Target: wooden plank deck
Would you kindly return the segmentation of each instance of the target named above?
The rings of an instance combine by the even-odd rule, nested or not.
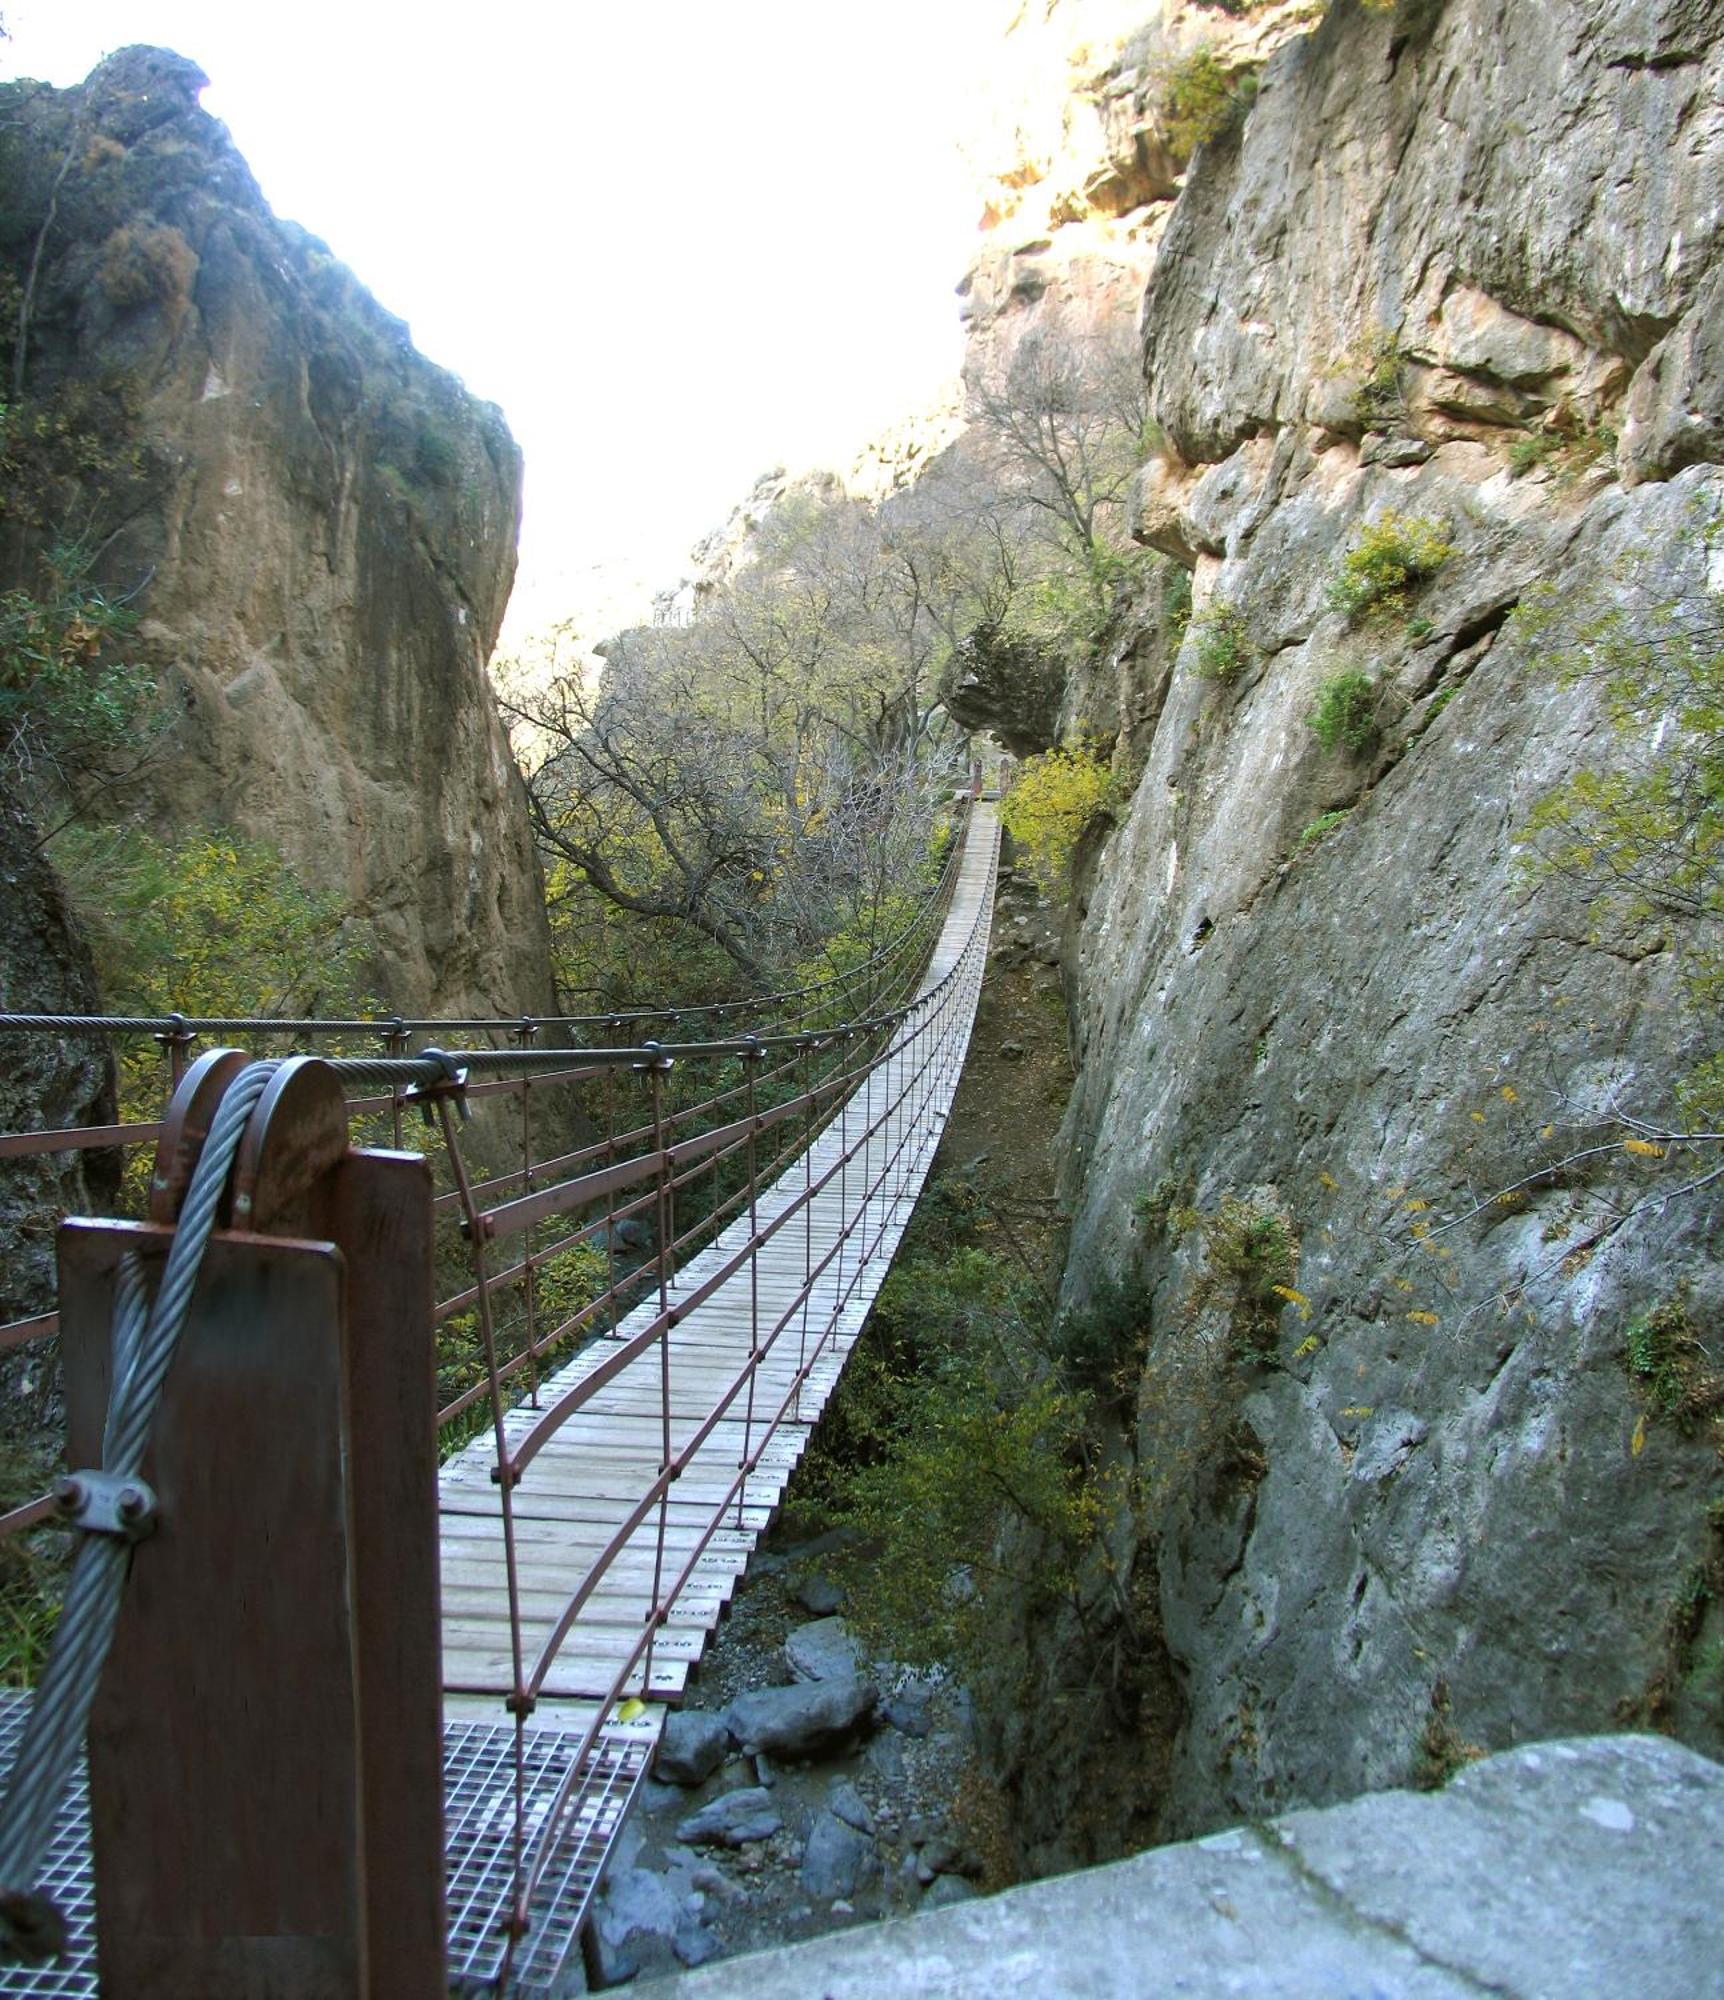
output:
[[[770,1222],[830,1171],[833,1178],[758,1253],[668,1334],[672,1451],[687,1445],[748,1361],[753,1342],[786,1321],[755,1370],[752,1416],[745,1385],[671,1487],[662,1525],[656,1506],[631,1534],[552,1662],[529,1730],[583,1728],[645,1628],[656,1576],[671,1582],[709,1535],[653,1648],[650,1678],[637,1666],[625,1689],[655,1704],[632,1726],[646,1756],[657,1733],[656,1703],[678,1698],[759,1535],[771,1517],[890,1265],[939,1141],[967,1045],[987,932],[998,831],[993,806],[976,805],[954,896],[921,991],[930,991],[954,968],[980,926],[972,983],[941,1028],[915,1089],[865,1145],[857,1141],[886,1101],[881,1077],[866,1081],[813,1145],[757,1198],[758,1222]],[[529,1673],[576,1586],[660,1473],[664,1437],[656,1344],[597,1392],[532,1460],[512,1495],[523,1655]],[[485,1434],[448,1463],[440,1476],[444,1671],[450,1715],[478,1715],[513,1688],[514,1668],[494,1440]],[[747,1211],[675,1276],[669,1301],[687,1298],[749,1240]],[[541,1387],[541,1403],[552,1404],[610,1356],[611,1341],[598,1340]],[[659,1309],[656,1294],[621,1323],[620,1338],[649,1325]],[[511,1448],[537,1418],[524,1408],[505,1420]],[[765,1427],[788,1401],[788,1418],[764,1445]],[[798,1393],[794,1380],[810,1353],[819,1355]],[[738,1498],[732,1484],[751,1457],[756,1461]],[[831,1254],[802,1304],[807,1273]]]
[[[755,1273],[746,1265],[669,1333],[670,1443],[681,1452],[748,1361],[752,1342],[790,1315],[755,1371],[752,1417],[745,1385],[671,1488],[664,1515],[662,1575],[673,1576],[722,1514],[724,1523],[698,1563],[690,1595],[655,1648],[654,1695],[678,1693],[714,1615],[714,1579],[733,1577],[775,1508],[891,1261],[941,1131],[968,1037],[970,1008],[947,1024],[920,1087],[844,1165],[840,1159],[886,1100],[881,1077],[864,1083],[844,1111],[757,1201],[760,1223],[781,1215],[808,1186],[836,1168],[831,1181],[760,1250]],[[535,1660],[572,1588],[660,1472],[663,1438],[659,1355],[655,1347],[597,1392],[534,1459],[512,1495],[525,1658]],[[445,1677],[464,1692],[507,1694],[512,1683],[512,1652],[493,1441],[478,1437],[441,1473]],[[583,1701],[603,1697],[647,1618],[661,1538],[657,1508],[636,1528],[561,1649],[545,1693]],[[997,837],[992,807],[978,805],[951,907],[923,986],[930,989],[956,964],[978,921],[984,923]],[[669,1302],[688,1297],[747,1240],[747,1213],[675,1276]],[[552,1404],[608,1357],[610,1343],[592,1344],[542,1387],[541,1401]],[[511,1445],[533,1424],[537,1412],[520,1409],[505,1421]],[[656,1296],[622,1322],[624,1337],[652,1322]],[[789,1400],[791,1419],[763,1446],[764,1427]],[[738,1500],[726,1497],[751,1454],[759,1459]],[[821,1354],[798,1396],[793,1382],[808,1353]],[[808,1266],[830,1256],[803,1305]]]

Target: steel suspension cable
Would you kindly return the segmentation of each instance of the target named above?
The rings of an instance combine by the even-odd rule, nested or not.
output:
[[[60,1488],[62,1504],[82,1534],[59,1623],[0,1810],[0,1947],[14,1956],[37,1960],[56,1955],[66,1945],[67,1923],[57,1904],[36,1886],[114,1634],[133,1544],[154,1525],[155,1500],[139,1471],[167,1373],[178,1345],[235,1152],[250,1116],[278,1065],[262,1062],[240,1073],[223,1097],[193,1174],[154,1303],[149,1304],[141,1263],[131,1252],[122,1260],[116,1292],[112,1346],[112,1379],[99,1472],[73,1473]]]

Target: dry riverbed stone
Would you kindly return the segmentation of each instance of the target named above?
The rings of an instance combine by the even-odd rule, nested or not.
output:
[[[757,1690],[737,1696],[723,1713],[731,1735],[750,1753],[764,1752],[775,1759],[807,1761],[836,1752],[871,1727],[878,1692],[872,1682],[848,1677]]]
[[[721,1717],[708,1712],[685,1710],[668,1713],[654,1759],[654,1776],[666,1782],[689,1787],[703,1784],[730,1752],[730,1735]]]
[[[725,1793],[679,1823],[676,1830],[678,1840],[688,1844],[739,1848],[747,1843],[765,1840],[780,1831],[783,1821],[773,1808],[768,1792],[762,1787],[744,1787]]]

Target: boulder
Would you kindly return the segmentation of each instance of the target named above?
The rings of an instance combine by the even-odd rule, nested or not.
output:
[[[839,1819],[862,1834],[872,1836],[875,1832],[875,1823],[869,1807],[856,1787],[847,1780],[840,1780],[832,1789],[828,1802],[830,1811]]]
[[[891,1693],[881,1705],[884,1721],[904,1735],[913,1738],[924,1738],[931,1733],[933,1726],[931,1709],[932,1690],[921,1682],[911,1681]]]
[[[673,1971],[676,1962],[692,1967],[715,1955],[719,1941],[703,1924],[697,1902],[684,1894],[676,1880],[655,1870],[637,1867],[621,1870],[608,1877],[595,1909],[592,1933],[600,1978],[606,1986],[620,1984],[638,1975]]]
[[[782,1828],[783,1820],[773,1808],[767,1791],[760,1787],[742,1787],[720,1796],[677,1825],[677,1840],[693,1845],[736,1847],[768,1839]]]
[[[807,1760],[835,1751],[870,1728],[878,1692],[870,1681],[847,1677],[758,1690],[738,1696],[723,1713],[731,1734],[749,1751],[763,1751],[780,1759]]]
[[[855,1678],[860,1664],[857,1645],[844,1620],[837,1616],[828,1616],[798,1628],[785,1640],[784,1657],[794,1679],[800,1683]]]
[[[703,1783],[725,1758],[730,1748],[729,1734],[721,1715],[698,1711],[673,1711],[667,1717],[652,1767],[657,1778],[679,1786],[693,1786]]]
[[[845,1589],[823,1572],[815,1570],[805,1573],[796,1583],[793,1593],[797,1601],[816,1618],[823,1618],[842,1610],[846,1601]]]
[[[865,1835],[830,1812],[823,1812],[816,1818],[807,1840],[800,1871],[801,1883],[810,1895],[826,1901],[853,1896],[864,1883],[878,1873],[879,1863],[873,1844]]]
[[[975,1899],[980,1892],[960,1875],[943,1874],[937,1876],[928,1886],[922,1898],[920,1907],[929,1910],[942,1908]]]

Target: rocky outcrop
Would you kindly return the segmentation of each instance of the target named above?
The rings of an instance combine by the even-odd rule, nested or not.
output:
[[[1711,598],[1724,393],[1717,357],[1723,55],[1715,6],[1578,0],[1527,10],[1468,0],[1368,9],[1340,0],[1268,58],[1250,114],[1199,152],[1158,229],[1141,324],[1159,451],[1137,480],[1134,533],[1192,576],[1193,614],[1173,657],[1160,580],[1136,612],[1138,679],[1115,686],[1128,645],[1067,675],[1056,732],[1134,700],[1129,813],[1082,857],[1066,950],[1078,1082],[1063,1135],[1072,1294],[1110,1272],[1143,1289],[1154,1329],[1128,1436],[1138,1498],[1112,1549],[1173,1669],[1171,1770],[1156,1802],[1162,1836],[1437,1775],[1479,1748],[1651,1719],[1716,1754],[1724,1735],[1716,1659],[1724,1646],[1724,1477],[1702,1378],[1724,1353],[1718,1190],[1624,1147],[1619,1113],[1672,1116],[1672,1087],[1708,1042],[1672,950],[1601,927],[1581,885],[1528,867],[1533,807],[1573,773],[1620,763],[1622,746],[1592,687],[1557,672],[1562,631],[1515,608],[1613,609],[1623,644],[1657,647]],[[1392,516],[1442,549],[1401,601],[1363,609],[1335,591],[1364,531]],[[1678,1309],[1697,1379],[1688,1416],[1651,1404],[1624,1361],[1632,1329]],[[1060,1851],[1031,1732],[1006,1732],[1031,1859]],[[1370,689],[1356,740],[1321,741],[1312,712],[1343,673]],[[1135,1758],[1159,1787],[1159,1746],[1114,1742],[1103,1763]],[[1070,1633],[1030,1636],[1049,1658]]]
[[[222,126],[199,109],[200,72],[164,50],[125,49],[73,91],[19,83],[5,92],[3,257],[21,307],[10,397],[22,411],[71,412],[94,440],[95,467],[31,511],[8,504],[6,561],[13,579],[28,582],[33,547],[74,529],[100,548],[98,576],[139,615],[130,650],[159,677],[178,719],[165,748],[128,802],[165,830],[216,824],[273,844],[311,886],[339,894],[368,919],[378,944],[369,972],[379,1001],[405,1012],[513,1013],[550,1007],[545,923],[519,784],[484,674],[512,578],[521,462],[500,416],[415,352],[409,335],[313,237],[273,217]]]
[[[1083,340],[1136,315],[1161,236],[1183,184],[1194,140],[1169,109],[1179,79],[1194,62],[1214,65],[1218,76],[1249,77],[1282,43],[1308,25],[1309,9],[1298,0],[1274,0],[1246,11],[1173,2],[1155,9],[1137,0],[1051,0],[1043,7],[1018,9],[990,66],[994,73],[972,149],[985,166],[980,246],[959,288],[966,333],[966,376],[988,376],[1002,371],[1025,336],[1056,323],[1063,338]]]
[[[1313,32],[1286,45],[1265,70],[1242,140],[1207,153],[1164,237],[1142,310],[1146,360],[1159,420],[1175,452],[1192,466],[1222,463],[1243,443],[1303,423],[1325,428],[1388,353],[1398,362],[1366,416],[1435,440],[1539,419],[1561,403],[1583,418],[1614,408],[1635,377],[1623,420],[1624,467],[1630,478],[1667,474],[1700,453],[1707,426],[1684,393],[1717,396],[1703,327],[1718,245],[1721,161],[1715,79],[1717,11],[1702,0],[1662,0],[1662,5],[1568,5],[1532,11],[1420,5],[1365,19],[1356,4],[1336,4]]]

